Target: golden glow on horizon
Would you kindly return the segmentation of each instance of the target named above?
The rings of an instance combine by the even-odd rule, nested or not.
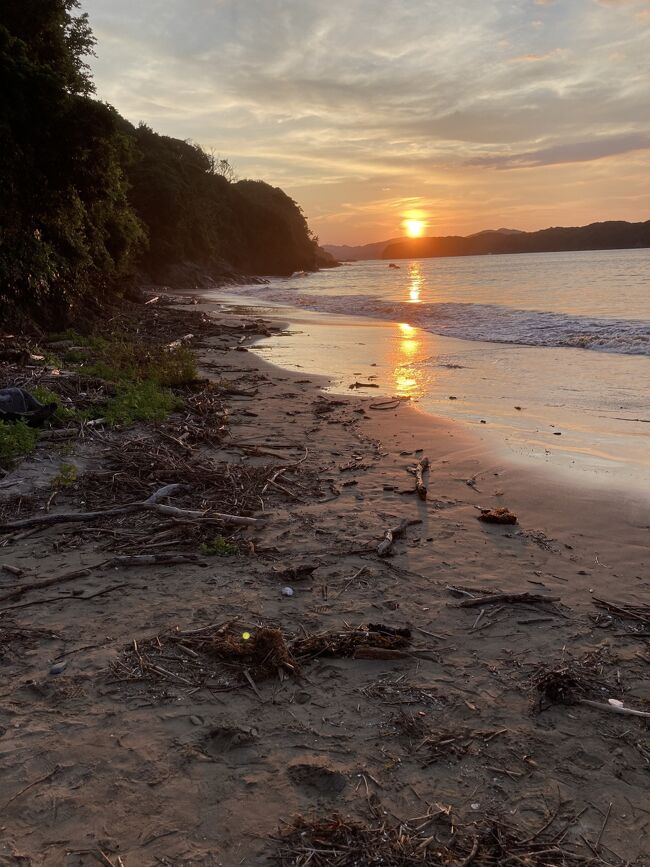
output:
[[[426,226],[425,221],[418,219],[405,219],[403,222],[403,226],[408,236],[412,238],[416,238],[421,237]]]

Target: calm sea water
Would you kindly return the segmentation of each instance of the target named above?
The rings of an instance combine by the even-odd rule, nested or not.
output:
[[[279,365],[332,376],[332,390],[346,391],[351,381],[362,378],[380,386],[373,394],[394,394],[415,399],[424,410],[459,418],[511,452],[620,483],[650,484],[650,249],[547,254],[492,256],[397,261],[398,269],[383,261],[360,262],[311,275],[271,281],[268,285],[238,287],[231,301],[272,307],[291,320],[294,334],[267,340],[258,352]]]

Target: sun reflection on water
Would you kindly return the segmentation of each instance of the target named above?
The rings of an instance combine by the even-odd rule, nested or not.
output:
[[[425,390],[425,377],[423,369],[417,364],[419,355],[422,348],[422,342],[418,335],[418,329],[406,323],[399,323],[396,339],[392,343],[394,350],[394,358],[389,359],[393,372],[395,392],[400,397],[420,398]]]
[[[409,264],[409,303],[418,303],[422,300],[420,297],[423,283],[423,279],[421,263],[417,262],[414,262]]]

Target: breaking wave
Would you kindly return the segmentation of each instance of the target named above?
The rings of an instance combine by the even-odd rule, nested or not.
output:
[[[304,309],[335,314],[346,314],[407,323],[439,335],[468,340],[546,347],[568,347],[603,352],[633,355],[650,356],[650,320],[610,319],[517,309],[497,305],[470,303],[410,303],[385,300],[366,295],[327,295],[303,293],[275,285],[256,287],[237,287],[237,294],[252,295],[262,301],[285,304]]]

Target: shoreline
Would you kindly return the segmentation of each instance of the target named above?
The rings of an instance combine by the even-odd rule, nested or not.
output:
[[[601,702],[611,696],[636,709],[650,710],[642,640],[635,620],[602,612],[592,597],[638,605],[648,596],[648,527],[643,508],[564,487],[503,464],[452,421],[431,418],[403,404],[393,411],[370,410],[371,398],[322,392],[323,377],[276,368],[250,352],[255,328],[239,331],[233,326],[249,317],[217,315],[229,329],[196,340],[202,371],[223,385],[230,435],[208,453],[212,459],[267,479],[260,525],[236,531],[243,553],[189,564],[102,572],[98,537],[48,530],[4,546],[1,563],[20,569],[37,561],[40,573],[89,568],[80,591],[47,602],[47,591],[9,619],[32,636],[16,657],[9,652],[0,715],[0,747],[6,766],[5,857],[30,857],[45,865],[91,865],[98,850],[128,866],[151,863],[224,865],[269,863],[278,829],[298,815],[349,815],[360,821],[417,824],[414,817],[433,816],[422,838],[449,839],[449,821],[469,835],[496,814],[508,819],[525,839],[548,822],[553,835],[567,823],[566,845],[587,857],[599,836],[609,807],[612,818],[601,838],[604,848],[640,865],[650,840],[646,812],[637,805],[647,783],[646,722],[580,705],[555,705],[537,713],[536,672],[573,661],[594,677]],[[253,631],[271,623],[293,636],[374,623],[412,631],[413,654],[394,659],[323,656],[303,663],[301,674],[218,688],[223,672],[206,656],[212,686],[195,687],[191,656],[167,651],[157,665],[167,672],[129,678],[122,670],[135,641],[142,654],[153,638],[235,620]],[[561,601],[458,607],[461,601],[491,593],[540,593]],[[403,519],[417,520],[395,544],[392,558],[375,554],[385,530]],[[491,526],[478,521],[479,507],[504,507],[519,515],[517,526]],[[408,467],[429,456],[428,499],[418,499]],[[56,677],[46,674],[52,663],[65,658],[68,668]],[[5,591],[22,580],[0,571]],[[104,595],[110,575],[122,589]]]
[[[461,385],[450,381],[449,388],[462,398],[436,398],[426,392],[402,395],[415,412],[424,414],[434,421],[443,418],[465,430],[498,459],[530,471],[533,476],[553,476],[558,483],[590,489],[598,496],[630,497],[649,502],[647,483],[650,478],[650,465],[638,465],[642,450],[623,458],[615,449],[633,442],[619,443],[615,438],[603,439],[600,448],[589,441],[587,428],[581,429],[578,413],[557,407],[552,411],[553,424],[544,431],[545,420],[526,412],[504,416],[498,406],[471,403],[471,409],[465,409]],[[207,313],[217,305],[226,311],[235,310],[241,315],[262,315],[285,329],[259,341],[254,349],[260,359],[282,370],[310,374],[320,364],[328,364],[327,346],[330,334],[341,334],[348,326],[358,341],[366,328],[374,359],[378,357],[377,344],[391,339],[391,332],[405,329],[403,324],[363,317],[336,315],[274,306],[247,296],[239,298],[225,290],[217,290],[207,297],[202,309]],[[399,382],[391,388],[391,369],[384,364],[368,366],[368,361],[348,361],[338,363],[336,374],[331,370],[321,375],[327,380],[329,394],[350,396],[348,382],[357,379],[374,380],[379,389],[363,393],[389,397],[400,393]],[[405,343],[416,345],[436,336],[420,329],[408,326]],[[309,347],[313,332],[322,349],[306,361],[300,353]],[[331,346],[332,352],[340,351],[343,356],[350,349],[349,340],[339,348]],[[564,435],[560,441],[551,433],[557,427]],[[406,362],[405,376],[415,375]],[[524,353],[538,348],[518,347]],[[446,412],[452,399],[454,412]],[[479,353],[481,343],[470,350]],[[288,348],[282,349],[289,334]],[[373,342],[375,331],[379,335]]]

